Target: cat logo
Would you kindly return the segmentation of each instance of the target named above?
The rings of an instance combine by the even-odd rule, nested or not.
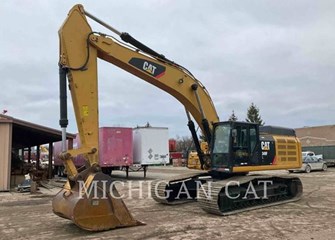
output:
[[[270,142],[267,141],[267,142],[262,141],[261,144],[261,149],[265,151],[269,151],[270,149]]]
[[[140,58],[131,58],[129,62],[128,63],[134,67],[158,79],[158,78],[162,77],[165,73],[166,68],[164,66],[148,60]]]
[[[152,75],[156,74],[155,73],[156,67],[153,65],[145,61],[143,64],[143,70],[144,70]]]

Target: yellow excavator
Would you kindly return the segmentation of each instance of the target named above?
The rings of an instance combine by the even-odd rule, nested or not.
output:
[[[97,58],[102,59],[126,71],[172,95],[185,107],[188,123],[196,148],[201,171],[179,176],[163,181],[153,182],[152,195],[156,201],[167,204],[174,204],[196,200],[205,211],[220,215],[227,215],[239,212],[298,200],[302,193],[302,184],[298,177],[247,174],[254,171],[274,170],[298,168],[301,166],[301,145],[293,129],[267,126],[261,127],[254,123],[226,121],[221,123],[210,96],[204,85],[193,76],[190,71],[151,49],[128,34],[117,30],[86,11],[82,5],[75,5],[70,11],[59,31],[60,47],[59,65],[60,87],[60,123],[62,130],[63,140],[61,156],[68,174],[68,180],[61,191],[55,196],[52,203],[54,213],[60,216],[72,220],[78,227],[91,231],[96,231],[141,225],[130,213],[113,184],[112,178],[102,173],[98,163],[99,152],[98,129],[98,105]],[[81,148],[72,150],[66,149],[67,107],[67,82],[71,93],[75,115],[81,141]],[[121,41],[110,35],[93,31],[87,21],[87,17],[99,23],[121,38]],[[202,151],[192,117],[199,126],[208,142],[207,151]],[[80,154],[85,156],[86,164],[77,170],[71,158]],[[207,191],[199,191],[199,182],[202,189]],[[210,192],[211,198],[206,194]]]

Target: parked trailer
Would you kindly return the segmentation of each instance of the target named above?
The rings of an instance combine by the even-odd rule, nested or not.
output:
[[[182,165],[183,153],[184,152],[177,152],[177,140],[175,139],[169,139],[169,163],[173,165],[173,166],[177,166]]]
[[[168,128],[160,127],[138,127],[133,129],[134,158],[134,164],[149,165],[164,165],[169,163],[169,143]]]
[[[112,170],[120,170],[126,168],[133,165],[133,143],[132,128],[108,127],[100,127],[99,130],[99,164],[102,169],[103,173],[110,175],[112,172]],[[59,155],[61,151],[61,142],[56,142],[54,145],[54,163],[57,170],[58,175],[64,176],[64,167]],[[85,161],[83,156],[80,155],[74,158],[74,163],[77,168],[83,165]],[[73,148],[76,149],[80,147],[80,139],[78,133],[76,138],[73,142]]]
[[[175,139],[169,139],[169,152],[177,152],[177,140]]]
[[[162,127],[156,127],[146,126],[144,127],[137,127],[133,129],[133,151],[134,165],[132,166],[126,167],[127,175],[128,177],[128,172],[144,171],[144,178],[146,175],[147,169],[149,165],[165,165],[169,163],[169,145],[168,128]]]

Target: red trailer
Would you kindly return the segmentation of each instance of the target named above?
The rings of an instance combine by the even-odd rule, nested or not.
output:
[[[104,173],[111,174],[111,171],[119,169],[123,167],[128,167],[133,165],[133,143],[132,128],[122,128],[108,127],[104,127],[99,129],[99,163],[102,168]]]
[[[101,167],[103,172],[107,174],[111,174],[112,170],[118,170],[122,168],[126,168],[133,165],[133,143],[132,128],[108,127],[100,127],[99,130],[99,164]],[[62,161],[60,160],[58,156],[61,151],[61,142],[54,143],[54,164],[58,175],[63,176],[64,174],[64,169]],[[79,155],[74,160],[74,164],[78,167],[82,166],[85,160],[84,160],[83,156]],[[80,147],[80,139],[78,133],[77,136],[73,143],[73,148],[76,149]]]
[[[169,152],[176,152],[177,147],[175,146],[177,146],[177,142],[176,139],[169,139]]]

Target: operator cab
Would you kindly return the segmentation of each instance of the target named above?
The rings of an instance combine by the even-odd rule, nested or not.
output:
[[[257,165],[258,161],[258,157],[260,152],[259,137],[259,129],[258,124],[253,123],[243,122],[228,121],[226,122],[219,122],[214,125],[214,131],[212,143],[211,160],[212,158],[211,166],[212,170],[216,171],[225,172],[230,172],[234,166],[238,166]]]

